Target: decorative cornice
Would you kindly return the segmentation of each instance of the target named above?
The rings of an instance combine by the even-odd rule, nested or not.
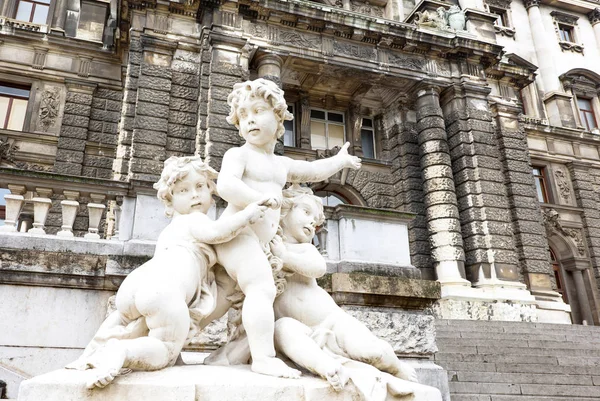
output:
[[[571,25],[577,25],[577,22],[579,18],[580,17],[576,16],[558,11],[553,11],[549,14],[554,18],[555,21]]]
[[[487,5],[492,7],[506,10],[510,9],[511,1],[513,0],[484,0]]]

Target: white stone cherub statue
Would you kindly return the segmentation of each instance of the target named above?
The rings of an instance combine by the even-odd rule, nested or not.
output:
[[[264,218],[249,226],[229,242],[215,246],[219,262],[238,284],[245,297],[242,309],[242,320],[247,333],[252,360],[252,371],[273,376],[293,378],[299,377],[300,372],[289,367],[275,357],[274,338],[274,317],[273,306],[276,290],[269,263],[264,251],[275,235],[279,225],[282,190],[286,182],[319,182],[345,168],[360,169],[360,159],[347,153],[348,143],[344,145],[336,156],[312,162],[300,161],[273,154],[277,140],[284,132],[283,120],[290,120],[294,117],[288,111],[282,90],[273,82],[262,79],[235,84],[233,91],[227,99],[231,109],[227,121],[235,125],[246,142],[240,147],[232,148],[225,153],[217,185],[219,195],[229,203],[221,218],[231,216],[267,196],[270,208],[265,213]]]
[[[326,291],[318,285],[316,279],[326,273],[326,262],[315,246],[311,243],[316,227],[324,223],[323,202],[308,189],[295,185],[283,191],[283,200],[281,208],[281,230],[270,243],[270,251],[282,265],[286,283],[283,292],[274,300],[275,324],[275,349],[301,367],[327,380],[336,391],[342,390],[350,378],[364,400],[384,400],[386,395],[402,396],[413,393],[412,385],[406,381],[416,382],[416,372],[411,366],[398,360],[391,345],[375,336],[366,326],[340,308]],[[238,335],[210,356],[211,364],[222,365],[246,364],[251,359],[243,327],[238,327]]]
[[[282,216],[281,222],[282,236],[277,236],[270,243],[272,253],[283,261],[283,270],[293,274],[288,276],[285,290],[274,302],[276,321],[275,337],[276,349],[297,364],[329,381],[334,389],[341,390],[350,377],[360,392],[372,393],[374,382],[387,386],[387,392],[393,395],[406,395],[412,392],[410,385],[403,380],[417,382],[415,370],[407,364],[399,361],[391,345],[375,336],[366,326],[340,308],[326,291],[318,285],[316,279],[326,273],[326,261],[311,242],[317,226],[322,224],[324,220],[322,201],[308,188],[294,186],[283,191]],[[364,394],[366,399],[374,399],[370,395]]]
[[[215,192],[215,184],[212,180],[217,177],[217,172],[204,163],[199,156],[189,157],[172,157],[167,160],[160,179],[154,186],[166,208],[165,214],[173,219],[159,236],[153,258],[132,272],[125,278],[116,295],[116,310],[107,317],[80,358],[67,367],[81,370],[93,369],[94,374],[87,384],[89,388],[104,387],[113,381],[122,369],[151,371],[161,369],[174,364],[186,342],[191,327],[214,310],[216,302],[216,287],[212,269],[217,257],[211,245],[230,241],[250,224],[262,219],[268,206],[262,206],[259,199],[216,221],[211,220],[206,214],[213,202],[212,196]]]

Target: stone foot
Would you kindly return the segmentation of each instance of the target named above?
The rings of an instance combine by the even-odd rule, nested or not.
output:
[[[295,379],[300,378],[301,374],[298,370],[288,367],[284,362],[277,358],[262,358],[264,359],[254,360],[251,367],[252,371],[263,374],[278,377],[287,378],[291,378]]]

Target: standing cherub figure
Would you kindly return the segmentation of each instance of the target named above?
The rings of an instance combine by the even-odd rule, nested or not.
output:
[[[158,191],[157,196],[166,206],[165,214],[173,220],[159,235],[153,258],[132,272],[125,278],[116,295],[116,309],[103,323],[81,357],[67,367],[81,370],[93,368],[94,376],[88,383],[89,388],[104,387],[113,381],[121,369],[144,370],[148,371],[161,369],[174,364],[187,339],[191,326],[198,325],[198,321],[212,313],[216,305],[216,287],[212,267],[217,259],[211,245],[229,241],[250,224],[261,219],[267,207],[253,201],[237,212],[213,221],[206,214],[213,202],[212,195],[216,192],[213,180],[217,176],[217,172],[204,163],[199,156],[191,157],[172,157],[167,160],[160,179],[154,186]]]
[[[216,246],[218,261],[238,284],[245,297],[242,309],[242,320],[247,333],[252,360],[252,371],[274,376],[294,378],[299,377],[299,371],[290,368],[275,357],[274,338],[274,320],[273,303],[276,293],[271,267],[264,252],[275,235],[279,225],[282,190],[286,182],[319,182],[345,168],[360,169],[360,159],[348,154],[347,142],[335,157],[312,162],[300,161],[273,154],[277,140],[284,132],[283,120],[290,120],[294,117],[288,112],[282,90],[273,83],[263,78],[234,85],[234,89],[227,99],[231,109],[226,121],[235,125],[246,142],[240,147],[230,149],[225,153],[217,185],[219,195],[229,203],[222,217],[231,216],[253,203],[269,197],[266,204],[270,207],[263,218],[245,229],[236,237],[229,242]]]
[[[416,372],[412,367],[398,360],[391,345],[375,336],[366,326],[339,307],[328,293],[318,285],[316,279],[326,273],[326,263],[323,257],[311,242],[317,226],[323,224],[324,218],[322,201],[308,188],[293,186],[284,191],[281,222],[282,236],[276,236],[270,245],[272,253],[283,261],[283,270],[291,274],[286,279],[286,289],[275,301],[274,307],[276,318],[275,342],[277,349],[297,364],[329,381],[334,389],[341,390],[350,377],[365,399],[376,399],[371,396],[378,386],[384,387],[380,393],[402,396],[413,392],[411,385],[402,380],[416,382]]]

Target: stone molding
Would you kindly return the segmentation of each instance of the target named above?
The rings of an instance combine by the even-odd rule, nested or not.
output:
[[[526,9],[528,10],[532,7],[539,7],[539,6],[541,2],[540,0],[523,0],[523,3]]]

